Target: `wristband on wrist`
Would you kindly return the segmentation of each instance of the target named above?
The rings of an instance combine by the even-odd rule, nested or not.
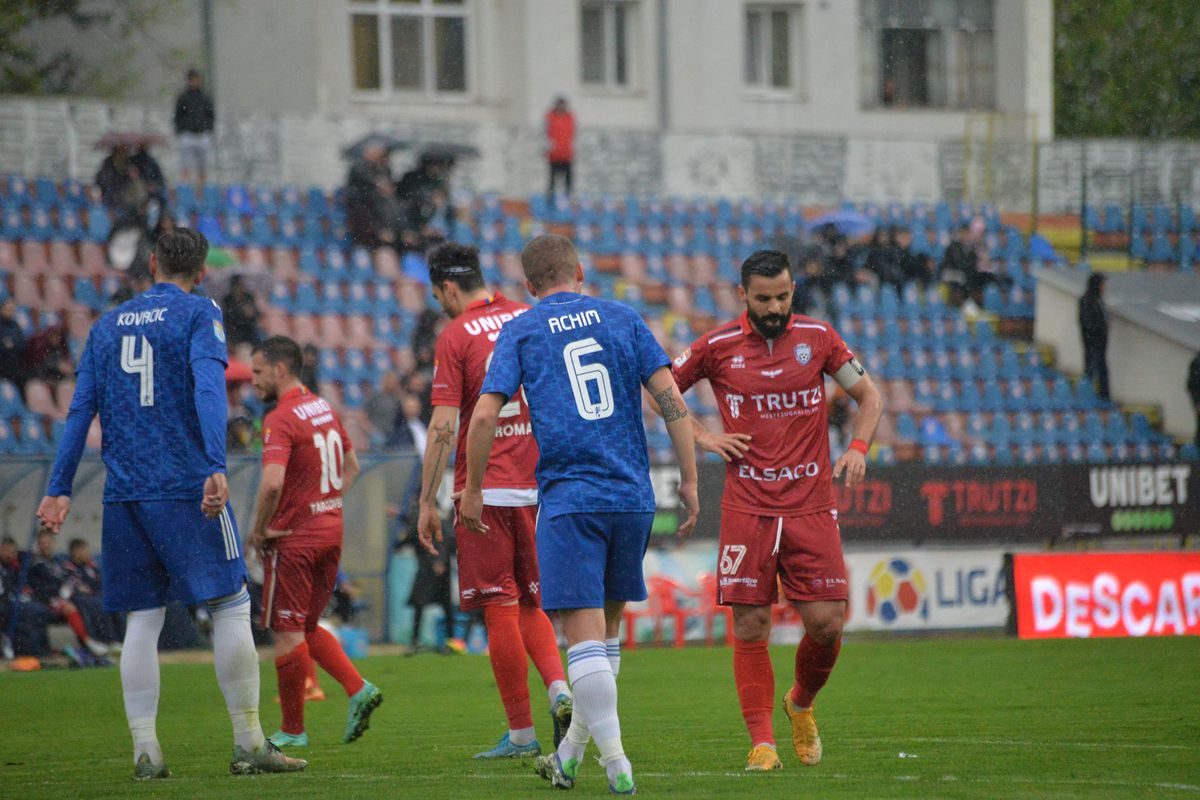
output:
[[[866,456],[869,450],[869,444],[861,439],[853,439],[849,445],[849,449],[857,451]]]

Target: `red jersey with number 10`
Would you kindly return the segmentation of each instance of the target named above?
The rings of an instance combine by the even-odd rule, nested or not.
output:
[[[702,379],[708,379],[715,395],[726,433],[745,433],[752,437],[746,456],[728,463],[722,507],[753,515],[796,516],[836,508],[831,477],[828,413],[824,387],[824,374],[832,375],[854,357],[840,336],[828,323],[793,314],[784,333],[772,341],[759,335],[744,313],[740,319],[719,327],[698,339],[673,362],[673,375],[682,392]]]
[[[335,412],[327,402],[303,387],[285,393],[264,420],[263,465],[280,464],[285,466],[283,489],[276,512],[268,526],[274,530],[291,530],[291,535],[270,541],[276,547],[304,546],[308,547],[342,543],[344,457],[352,450],[352,444]]]
[[[466,484],[466,444],[468,424],[479,396],[499,333],[504,324],[529,310],[528,305],[510,300],[498,292],[491,297],[469,305],[461,315],[453,319],[438,336],[435,347],[435,364],[431,397],[431,405],[458,407],[460,421],[456,452],[454,489],[459,492]],[[537,490],[535,471],[539,455],[533,435],[528,406],[521,391],[500,411],[495,438],[484,477],[485,503],[491,504],[487,496],[488,490],[499,489]]]

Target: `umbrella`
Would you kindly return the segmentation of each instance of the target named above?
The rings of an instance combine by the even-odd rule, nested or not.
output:
[[[834,225],[838,232],[844,236],[851,238],[856,238],[873,232],[876,227],[876,223],[859,212],[850,210],[839,210],[821,215],[806,223],[806,229],[811,232],[829,224]]]
[[[481,153],[479,149],[473,146],[453,143],[439,143],[428,145],[422,150],[421,157],[422,161],[432,161],[453,162],[461,158],[475,158],[480,157]]]
[[[167,144],[167,139],[162,135],[152,132],[145,132],[128,131],[124,132],[110,132],[104,135],[95,145],[96,150],[110,150],[123,146],[132,148],[157,146]]]
[[[226,382],[230,384],[244,382],[248,382],[253,380],[253,375],[252,368],[244,362],[231,358],[225,373]]]
[[[348,147],[344,148],[342,152],[343,157],[347,159],[354,159],[361,158],[365,149],[372,145],[379,145],[389,152],[406,149],[412,146],[412,142],[397,138],[389,134],[373,133],[364,137]]]

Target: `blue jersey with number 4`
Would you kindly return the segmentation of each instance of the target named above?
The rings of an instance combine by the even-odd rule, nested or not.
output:
[[[668,357],[638,314],[627,305],[562,291],[545,297],[531,310],[507,323],[500,332],[481,393],[498,393],[507,400],[523,387],[540,453],[537,472],[543,515],[550,517],[576,512],[654,512],[655,500],[649,477],[649,461],[642,416],[641,388],[655,371],[670,364]]]
[[[102,316],[94,325],[77,368],[77,383],[66,435],[61,443],[49,489],[51,495],[69,494],[82,446],[77,431],[98,413],[102,431],[102,457],[107,469],[104,503],[149,500],[200,500],[206,477],[225,470],[224,438],[215,441],[214,429],[224,430],[227,412],[222,383],[227,354],[221,310],[211,299],[187,293],[172,284],[161,283]],[[205,377],[199,393],[196,374]],[[219,394],[219,404],[212,402],[214,390]]]

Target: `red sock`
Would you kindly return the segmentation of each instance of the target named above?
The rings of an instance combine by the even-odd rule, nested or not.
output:
[[[283,732],[297,735],[304,732],[304,689],[306,670],[306,663],[309,659],[308,645],[302,641],[298,646],[285,655],[275,659],[279,692],[283,719],[281,726]]]
[[[311,646],[310,649],[310,657],[307,662],[306,679],[306,691],[309,687],[320,689],[319,678],[316,662],[311,657]]]
[[[520,633],[526,653],[533,662],[545,685],[548,686],[555,681],[566,680],[561,658],[553,625],[543,610],[539,607],[519,605],[519,617]]]
[[[768,650],[768,643],[764,641],[746,641],[734,638],[734,677],[743,716],[754,746],[763,743],[775,745],[772,723],[772,714],[774,702],[774,673]]]
[[[493,672],[509,724],[510,730],[522,730],[533,726],[528,687],[528,665],[519,622],[519,609],[517,605],[487,606],[483,612],[488,636],[489,654]]]
[[[817,694],[827,681],[833,669],[840,651],[841,641],[840,637],[832,646],[822,644],[815,639],[806,634],[797,648],[795,659],[795,684],[790,694],[793,703],[800,708],[807,708],[811,707]]]
[[[306,634],[307,651],[313,660],[318,664],[341,685],[346,692],[347,696],[351,696],[363,688],[365,682],[343,650],[336,638],[325,628],[318,626],[315,630]]]
[[[69,626],[79,639],[82,644],[89,636],[85,623],[79,611],[75,610],[68,613],[64,613],[64,621]]]

